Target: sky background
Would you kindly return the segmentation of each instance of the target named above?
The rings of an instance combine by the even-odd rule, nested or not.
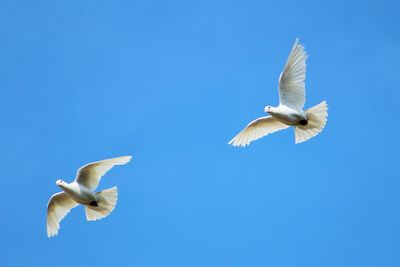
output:
[[[311,267],[400,266],[400,244],[399,105],[400,18],[398,1],[176,1],[26,1],[3,0],[0,4],[0,144],[2,216],[0,222],[0,266],[48,266],[229,267],[265,266],[284,267],[302,266]],[[325,131],[306,143],[295,145],[293,129],[282,131],[261,139],[243,149],[230,147],[227,142],[252,120],[263,115],[265,105],[278,105],[277,81],[296,36],[304,44],[310,56],[307,62],[307,108],[326,100],[329,106],[329,118]],[[119,201],[113,213],[102,221],[86,222],[83,207],[76,208],[62,221],[59,236],[49,239],[46,234],[46,205],[51,195],[61,190],[54,183],[59,177],[69,182],[74,179],[77,168],[89,162],[130,154],[134,157],[128,165],[115,167],[101,180],[100,189],[119,186]]]

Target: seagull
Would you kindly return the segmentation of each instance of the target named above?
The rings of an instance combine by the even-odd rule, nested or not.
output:
[[[299,40],[296,39],[290,53],[283,71],[280,75],[278,84],[280,101],[279,106],[275,107],[270,106],[266,106],[264,111],[271,116],[261,117],[251,122],[238,134],[228,143],[234,146],[244,147],[254,141],[271,133],[288,128],[292,126],[295,130],[295,143],[297,144],[306,141],[315,136],[322,131],[326,123],[328,114],[327,111],[328,107],[326,101],[324,101],[304,111],[305,95],[306,61],[308,56],[305,51],[303,45],[299,44]]]
[[[80,204],[85,206],[86,216],[87,220],[90,221],[98,220],[105,217],[110,214],[115,207],[117,201],[118,193],[116,186],[108,189],[97,192],[93,191],[98,187],[101,177],[115,165],[123,165],[127,163],[131,160],[131,156],[123,156],[121,157],[113,158],[90,163],[80,168],[77,172],[76,178],[72,183],[68,183],[62,180],[57,180],[56,185],[60,187],[63,191],[55,194],[49,200],[47,208],[47,234],[49,238],[58,234],[58,231],[60,227],[60,222],[70,211],[72,209]]]

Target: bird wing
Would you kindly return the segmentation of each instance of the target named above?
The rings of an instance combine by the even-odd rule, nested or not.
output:
[[[100,181],[101,177],[115,165],[122,165],[127,163],[131,160],[131,156],[125,156],[109,159],[103,160],[87,164],[79,169],[77,173],[75,181],[80,184],[85,186],[91,190],[96,189]]]
[[[256,140],[271,133],[284,129],[288,128],[289,126],[282,123],[270,116],[265,116],[267,117],[262,117],[255,120],[250,123],[237,135],[228,143],[234,146],[239,146],[243,147],[250,144],[251,142]]]
[[[305,100],[305,89],[306,67],[306,63],[307,55],[304,49],[304,45],[298,44],[298,39],[296,39],[292,49],[288,58],[284,69],[280,76],[279,81],[279,89],[280,103],[287,106],[296,109],[294,110],[302,111],[304,106]]]
[[[76,202],[64,192],[60,192],[53,195],[50,199],[48,203],[47,210],[47,232],[48,238],[57,235],[60,227],[60,223],[63,218],[70,212],[70,210],[79,204]]]

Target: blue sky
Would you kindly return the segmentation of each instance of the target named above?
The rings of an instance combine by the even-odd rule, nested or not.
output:
[[[0,3],[0,131],[2,199],[0,266],[131,266],[149,267],[258,266],[342,266],[400,266],[400,183],[398,171],[399,131],[398,108],[400,95],[399,70],[400,51],[399,4],[395,1],[275,1],[17,1],[5,0]],[[263,115],[264,105],[278,105],[277,80],[296,36],[305,45],[309,55],[306,84],[308,108],[326,99],[330,107],[327,128],[320,135],[301,145],[295,145],[293,130],[287,130],[268,136],[241,150],[225,144],[251,120]],[[89,162],[129,154],[134,156],[130,164],[112,169],[102,181],[101,188],[119,186],[119,201],[113,213],[102,221],[86,222],[82,207],[76,208],[62,221],[59,236],[48,240],[45,229],[46,207],[49,197],[60,189],[54,184],[57,179],[73,180],[77,168]]]

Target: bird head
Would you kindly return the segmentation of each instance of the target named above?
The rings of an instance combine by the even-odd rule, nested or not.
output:
[[[267,113],[271,112],[273,109],[274,108],[270,106],[266,106],[264,111]]]
[[[60,187],[62,187],[65,183],[63,180],[59,179],[56,181],[56,185]]]

